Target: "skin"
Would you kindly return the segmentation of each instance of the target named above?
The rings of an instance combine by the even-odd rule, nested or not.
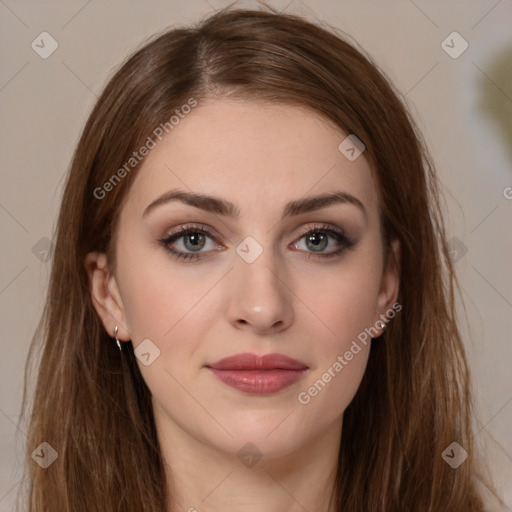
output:
[[[113,337],[116,324],[120,341],[132,340],[135,348],[148,337],[161,353],[148,367],[138,361],[143,378],[151,391],[158,434],[169,474],[169,486],[178,510],[238,511],[331,510],[326,499],[332,487],[344,411],[354,397],[366,368],[370,345],[361,346],[361,351],[305,406],[298,401],[298,394],[309,389],[349,348],[359,333],[376,323],[395,303],[398,292],[399,246],[393,243],[389,266],[384,269],[376,184],[364,154],[350,162],[337,148],[347,134],[316,112],[300,107],[220,98],[203,101],[146,157],[121,210],[116,250],[118,264],[114,276],[103,253],[90,253],[86,260],[94,305],[106,329]],[[305,363],[309,368],[300,381],[272,395],[251,395],[226,386],[205,365],[239,352],[281,353]],[[210,226],[214,236],[199,246],[203,259],[185,262],[170,255],[158,240],[186,224]],[[235,203],[241,211],[238,219],[202,210],[178,201],[158,206],[143,218],[143,210],[170,188],[212,195]],[[337,204],[295,216],[282,218],[283,207],[289,201],[335,191],[345,191],[362,201],[366,214],[352,203]],[[334,237],[316,252],[303,233],[319,223],[342,229],[357,242],[333,258],[323,258],[318,254],[333,252],[341,246]],[[254,262],[248,264],[235,250],[248,235],[254,238],[264,250]],[[250,441],[263,457],[252,467],[245,466],[236,454]],[[181,252],[194,252],[189,239],[174,240],[173,247]]]

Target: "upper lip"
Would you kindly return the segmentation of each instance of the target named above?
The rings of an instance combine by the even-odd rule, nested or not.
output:
[[[222,359],[216,362],[205,365],[211,369],[224,370],[272,370],[276,369],[291,370],[304,370],[309,367],[303,363],[282,354],[274,353],[260,356],[260,355],[249,353],[240,353]]]

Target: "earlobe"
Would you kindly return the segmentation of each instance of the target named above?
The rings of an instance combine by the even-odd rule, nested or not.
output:
[[[92,252],[86,255],[84,263],[89,279],[89,288],[93,305],[105,329],[111,337],[115,336],[114,331],[116,324],[118,327],[118,339],[126,341],[130,339],[130,334],[128,330],[125,315],[124,308],[118,288],[115,276],[109,272],[107,258],[104,253]]]

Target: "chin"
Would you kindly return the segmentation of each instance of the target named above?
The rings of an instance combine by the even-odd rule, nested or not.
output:
[[[225,423],[227,430],[232,434],[234,438],[223,437],[223,450],[236,455],[246,445],[250,443],[256,447],[266,459],[284,457],[296,451],[307,442],[308,436],[303,432],[304,424],[301,426],[297,424],[297,418],[293,418],[294,414],[280,412],[272,415],[267,412],[257,413],[245,413],[243,419]]]

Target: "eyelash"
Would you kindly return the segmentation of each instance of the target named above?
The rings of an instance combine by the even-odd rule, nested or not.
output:
[[[187,225],[178,231],[158,240],[165,250],[178,260],[182,260],[187,262],[205,257],[200,255],[199,250],[197,254],[178,251],[171,248],[170,244],[187,235],[194,234],[201,234],[215,240],[211,231],[203,225]],[[303,232],[297,240],[298,241],[311,234],[324,233],[335,239],[342,246],[338,249],[325,254],[320,253],[316,254],[310,254],[322,258],[331,258],[339,255],[347,249],[353,248],[357,241],[349,237],[344,231],[332,228],[329,224],[317,224]]]

